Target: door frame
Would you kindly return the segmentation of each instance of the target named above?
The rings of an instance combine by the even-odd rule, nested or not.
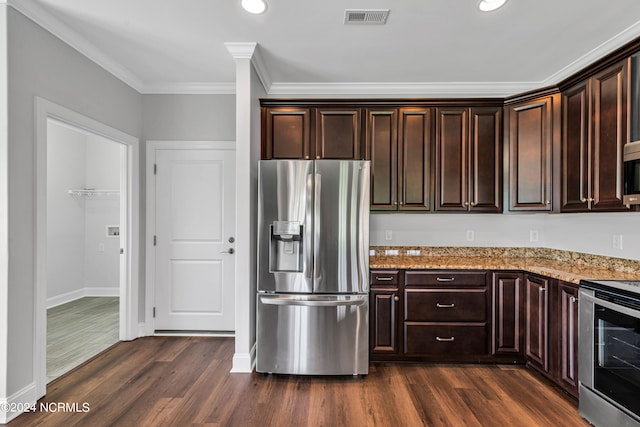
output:
[[[119,339],[125,341],[139,337],[138,307],[139,283],[139,221],[140,217],[139,146],[139,139],[126,133],[43,98],[35,96],[35,125],[36,147],[35,154],[36,178],[35,261],[35,324],[33,366],[36,391],[38,398],[45,395],[47,382],[46,369],[47,315],[46,299],[47,249],[47,120],[51,119],[87,132],[101,136],[123,145],[125,149],[120,161],[120,216],[123,221],[120,225],[121,245],[125,255],[120,258],[120,280]]]
[[[155,320],[153,310],[155,302],[155,291],[156,287],[155,276],[155,248],[153,242],[156,225],[156,205],[155,190],[156,182],[154,170],[156,151],[161,150],[195,150],[199,149],[214,150],[232,150],[236,152],[236,141],[215,141],[211,140],[193,141],[169,140],[162,141],[158,140],[147,140],[146,145],[146,171],[145,175],[146,183],[146,240],[145,247],[146,251],[145,274],[145,312],[144,335],[149,336],[155,335]],[[201,335],[197,333],[191,333],[187,335]],[[235,307],[233,312],[237,313]]]

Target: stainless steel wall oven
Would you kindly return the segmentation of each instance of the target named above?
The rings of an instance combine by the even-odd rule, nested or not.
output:
[[[579,327],[579,346],[580,350],[579,369],[580,393],[579,411],[582,416],[596,426],[640,426],[640,281],[582,281],[580,290]]]

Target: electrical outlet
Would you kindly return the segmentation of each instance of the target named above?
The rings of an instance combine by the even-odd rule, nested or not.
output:
[[[471,242],[475,240],[475,234],[473,230],[467,230],[466,233],[466,240]]]
[[[620,234],[615,234],[613,235],[612,236],[612,248],[622,250],[623,248],[623,236]]]
[[[392,231],[390,230],[385,230],[385,240],[387,241],[391,241],[392,239]]]
[[[539,235],[537,230],[530,230],[530,242],[538,242],[539,240]]]

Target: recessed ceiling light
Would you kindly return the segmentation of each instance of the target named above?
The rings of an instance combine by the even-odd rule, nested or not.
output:
[[[505,4],[507,0],[481,0],[478,5],[478,7],[481,11],[485,12],[489,12],[497,9],[501,7]]]
[[[266,2],[262,0],[242,0],[241,3],[242,7],[248,12],[254,14],[261,14],[266,10],[267,6]]]

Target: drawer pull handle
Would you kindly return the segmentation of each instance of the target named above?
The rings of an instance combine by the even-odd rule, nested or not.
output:
[[[436,340],[440,342],[450,342],[454,341],[455,338],[453,337],[449,337],[445,338],[441,337],[436,337]]]
[[[435,305],[439,308],[451,308],[455,307],[455,304],[442,304],[438,303]]]
[[[376,280],[381,281],[392,281],[394,278],[390,276],[376,276]]]
[[[437,277],[436,280],[440,282],[451,282],[455,280],[455,278],[451,277],[445,278],[447,277]]]

